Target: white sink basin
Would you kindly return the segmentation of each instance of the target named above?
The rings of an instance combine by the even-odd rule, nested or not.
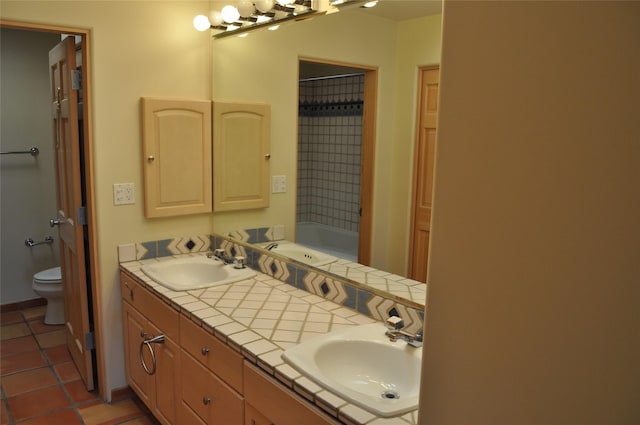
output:
[[[391,342],[385,335],[386,327],[379,323],[346,328],[309,340],[287,350],[282,355],[283,359],[298,371],[324,388],[374,414],[385,417],[397,416],[418,408],[422,348],[411,347],[404,341]]]
[[[269,251],[278,254],[300,262],[311,266],[318,267],[335,262],[337,258],[327,254],[293,243],[285,241],[277,242],[277,245]],[[265,247],[269,245],[265,243]]]
[[[146,264],[141,268],[142,272],[159,284],[175,291],[191,290],[232,283],[254,277],[257,274],[251,268],[236,269],[233,265],[225,265],[219,260],[208,257],[204,256],[178,258],[154,263]]]

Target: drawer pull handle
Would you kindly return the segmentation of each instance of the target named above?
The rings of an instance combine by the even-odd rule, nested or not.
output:
[[[204,405],[209,405],[211,403],[212,399],[209,397],[205,397],[207,396],[203,397],[202,401]]]
[[[130,300],[133,301],[134,299],[134,295],[133,288],[129,287],[128,283],[126,282],[124,282],[124,285],[129,291]]]
[[[210,349],[206,347],[202,347],[204,348],[201,348],[201,353],[204,357],[205,356],[210,352]]]

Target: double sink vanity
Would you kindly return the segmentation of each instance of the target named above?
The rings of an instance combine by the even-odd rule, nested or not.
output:
[[[305,269],[303,264],[286,262],[264,249],[254,250],[225,239],[211,237],[211,244],[218,252],[205,245],[196,252],[121,262],[120,267],[126,358],[127,382],[162,424],[279,425],[345,424],[350,425],[417,424],[417,408],[420,382],[421,346],[398,324],[390,331],[377,317],[363,314],[331,295],[331,289],[339,286],[330,278]],[[324,277],[318,293],[306,291],[303,282],[316,281]],[[341,289],[351,294],[351,288]]]

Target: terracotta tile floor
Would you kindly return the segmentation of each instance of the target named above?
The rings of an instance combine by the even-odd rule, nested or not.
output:
[[[37,307],[17,312],[2,313],[0,321],[0,388],[2,397],[0,407],[0,425],[153,425],[157,424],[139,404],[138,400],[126,400],[111,404],[102,402],[96,392],[88,392],[85,387],[65,345],[64,327],[47,325],[43,323],[45,307]]]

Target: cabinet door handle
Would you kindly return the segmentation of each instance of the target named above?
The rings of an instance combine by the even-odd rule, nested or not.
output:
[[[152,155],[151,155],[147,157],[147,161],[150,163],[152,163],[155,159],[156,158]]]
[[[201,348],[201,353],[204,357],[205,356],[210,352],[210,349],[206,347],[202,347],[204,348]]]
[[[204,405],[209,405],[211,403],[212,399],[209,397],[205,397],[207,396],[203,397],[202,401]]]

